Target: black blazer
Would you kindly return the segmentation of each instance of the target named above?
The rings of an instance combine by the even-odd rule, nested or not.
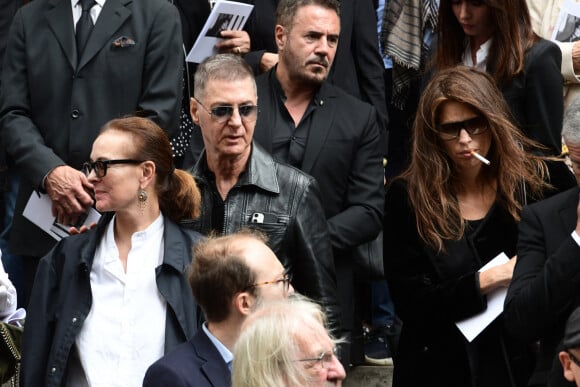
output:
[[[13,160],[22,180],[16,206],[10,246],[13,253],[41,257],[56,243],[51,237],[42,232],[22,216],[23,209],[33,189],[42,186],[43,178],[55,167],[66,164],[78,169],[88,160],[92,144],[102,125],[111,119],[135,113],[154,119],[171,136],[177,132],[182,88],[182,48],[179,15],[175,7],[166,0],[107,0],[97,20],[81,57],[77,53],[70,0],[35,0],[20,9],[15,16],[8,39],[2,75],[2,95],[0,99],[0,125],[3,144]]]
[[[375,238],[381,230],[384,198],[382,158],[380,148],[379,126],[377,122],[377,116],[373,107],[353,97],[326,81],[318,93],[321,101],[312,116],[312,122],[303,160],[301,170],[314,177],[318,182],[333,247],[335,248],[335,260],[345,255],[345,249],[349,260],[352,248]],[[254,140],[271,153],[277,112],[276,91],[270,78],[275,76],[275,68],[256,78],[260,111],[254,133]]]
[[[171,352],[150,366],[146,373],[143,383],[143,387],[227,387],[231,386],[231,373],[223,358],[201,327],[191,340],[178,346]]]
[[[580,305],[580,248],[571,236],[577,221],[577,209],[580,189],[576,187],[552,197],[524,208],[519,229],[518,256],[513,278],[509,288],[504,311],[506,327],[513,335],[530,342],[540,340],[540,352],[534,373],[530,381],[530,386],[540,385],[559,386],[575,386],[563,379],[563,373],[559,362],[556,358],[559,344],[564,334],[565,322],[573,310]]]

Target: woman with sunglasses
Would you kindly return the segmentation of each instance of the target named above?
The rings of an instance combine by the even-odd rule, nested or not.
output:
[[[197,217],[200,209],[200,194],[191,175],[174,168],[170,144],[163,130],[150,120],[136,117],[108,121],[93,144],[90,161],[83,167],[94,190],[95,208],[104,214],[95,229],[61,240],[49,254],[41,260],[32,292],[23,345],[22,376],[23,386],[84,386],[88,385],[115,386],[140,386],[148,366],[181,342],[188,340],[195,332],[197,325],[196,305],[184,274],[191,261],[192,246],[201,238],[201,234],[179,227],[178,221]]]
[[[564,102],[563,97],[563,79],[561,73],[562,53],[557,45],[539,37],[533,32],[528,7],[525,0],[441,0],[439,15],[437,48],[434,59],[434,68],[439,70],[462,64],[479,68],[486,71],[492,76],[507,102],[515,124],[530,138],[540,143],[544,148],[535,152],[551,156],[559,156],[562,152],[562,143],[561,136]],[[561,192],[576,185],[573,175],[562,161],[552,160],[548,163],[551,181]]]
[[[454,324],[487,309],[487,294],[499,288],[506,288],[510,282],[516,258],[517,225],[524,195],[534,199],[540,198],[547,186],[542,177],[546,175],[546,166],[540,158],[530,155],[534,144],[511,123],[507,107],[491,76],[474,68],[461,66],[438,72],[427,86],[420,100],[412,134],[412,149],[410,165],[388,188],[385,207],[384,249],[385,271],[397,313],[404,320],[395,364],[393,386],[497,387],[525,385],[529,372],[526,354],[514,341],[503,335],[501,317],[489,326],[470,344]],[[480,272],[481,268],[502,252],[510,258],[508,262]]]

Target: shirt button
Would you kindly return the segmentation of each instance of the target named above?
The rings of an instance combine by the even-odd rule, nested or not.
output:
[[[78,109],[74,109],[73,111],[72,109],[71,116],[73,119],[77,119],[80,115],[80,113]]]
[[[51,373],[55,374],[54,373],[56,372],[56,368],[54,366],[51,370]]]
[[[77,318],[75,317],[72,318],[72,323],[75,324],[77,320]]]

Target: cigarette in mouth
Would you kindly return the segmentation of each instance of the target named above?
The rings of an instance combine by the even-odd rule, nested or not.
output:
[[[473,156],[483,163],[487,165],[490,165],[490,161],[483,156],[476,152],[477,151],[472,150],[470,151]]]

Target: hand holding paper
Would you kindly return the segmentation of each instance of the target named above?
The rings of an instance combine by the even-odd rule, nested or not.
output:
[[[473,341],[477,336],[503,312],[503,307],[507,292],[507,287],[496,287],[487,294],[487,309],[484,311],[476,315],[456,323],[456,325],[469,342]],[[481,273],[487,271],[496,266],[508,264],[507,268],[512,261],[515,265],[515,258],[510,259],[503,253],[501,253],[478,271]]]

